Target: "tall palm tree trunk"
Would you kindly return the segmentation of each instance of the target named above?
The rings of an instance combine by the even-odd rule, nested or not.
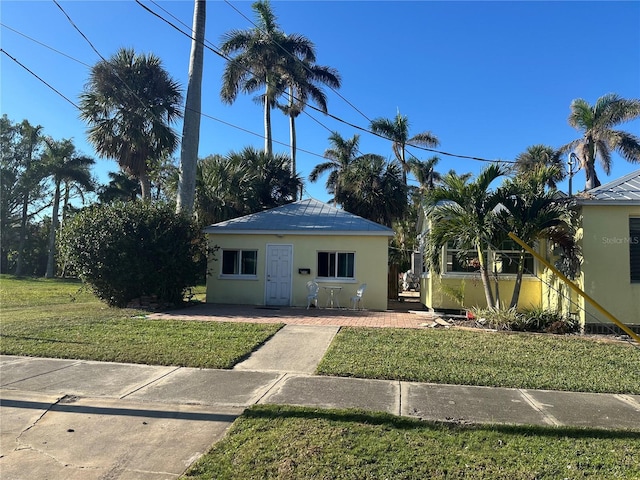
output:
[[[194,8],[193,29],[194,35],[191,46],[191,50],[188,85],[185,106],[181,151],[181,161],[176,211],[191,214],[194,206],[196,174],[198,155],[201,111],[201,96],[203,68],[206,10],[206,0],[195,0]]]
[[[480,265],[480,273],[486,299],[488,308],[493,308],[495,305],[494,298],[490,282],[489,274],[487,270],[486,260],[482,250],[481,245],[478,245],[477,248],[478,257]]]
[[[29,196],[28,191],[25,191],[23,200],[21,216],[21,221],[19,239],[18,249],[18,253],[16,261],[16,265],[15,276],[22,276],[23,263],[24,249],[26,238],[26,227],[28,215],[28,204]]]
[[[524,251],[521,251],[518,260],[518,266],[514,288],[510,304],[510,308],[516,308],[518,303],[522,282],[524,270],[525,255]]]
[[[271,126],[271,110],[269,100],[269,88],[267,85],[267,93],[265,94],[264,105],[264,116],[265,138],[265,150],[264,150],[267,155],[272,155],[273,153],[272,143]]]
[[[60,181],[55,181],[55,190],[51,225],[49,237],[48,256],[46,273],[45,274],[45,278],[53,278],[55,275],[55,259],[56,251],[55,247],[56,235],[56,231],[58,227],[58,215],[60,200]]]
[[[144,201],[151,200],[151,184],[150,179],[147,172],[145,171],[139,173],[138,177],[141,188],[141,196]]]

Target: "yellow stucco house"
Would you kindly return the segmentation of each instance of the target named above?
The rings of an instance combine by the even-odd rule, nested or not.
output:
[[[306,285],[311,279],[320,285],[318,306],[325,307],[333,290],[334,305],[348,307],[360,284],[368,284],[362,301],[367,309],[387,310],[388,242],[395,233],[391,229],[313,199],[307,199],[212,225],[204,229],[212,253],[209,258],[207,276],[207,303],[306,307],[308,291]]]
[[[577,240],[581,248],[582,260],[579,275],[575,283],[621,322],[635,330],[640,330],[640,169],[611,182],[576,196],[577,206],[580,216],[580,227]],[[458,260],[456,251],[444,246],[441,251],[443,270],[441,275],[424,272],[421,279],[421,301],[426,307],[437,310],[451,310],[486,305],[481,279],[473,263],[472,252],[467,262]],[[612,323],[588,302],[573,292],[530,255],[525,270],[518,308],[541,307],[560,311],[577,318],[587,331],[607,331]],[[489,271],[497,270],[500,274],[499,288],[501,299],[510,300],[516,273],[509,270],[514,264],[508,261],[514,250],[489,251]],[[540,242],[538,253],[553,264],[553,253],[544,242]],[[464,305],[454,299],[452,293],[463,294]]]

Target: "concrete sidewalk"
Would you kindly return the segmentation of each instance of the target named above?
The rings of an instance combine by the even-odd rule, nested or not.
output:
[[[50,480],[83,479],[159,480],[176,478],[214,443],[223,437],[228,427],[246,407],[257,404],[282,404],[332,408],[357,408],[431,420],[473,423],[523,424],[637,430],[640,438],[640,396],[478,387],[316,376],[312,372],[337,331],[336,327],[287,325],[244,362],[232,370],[216,370],[5,356],[0,356],[1,377],[0,468],[3,480],[46,478]]]

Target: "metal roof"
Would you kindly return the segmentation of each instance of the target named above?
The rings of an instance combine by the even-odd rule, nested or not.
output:
[[[578,197],[581,203],[595,203],[599,202],[610,203],[614,202],[629,203],[640,203],[640,169],[613,181],[590,190],[584,192]]]
[[[253,234],[276,233],[303,235],[357,235],[394,236],[393,230],[387,227],[334,207],[314,199],[307,199],[211,225],[204,229],[204,233],[225,234]]]

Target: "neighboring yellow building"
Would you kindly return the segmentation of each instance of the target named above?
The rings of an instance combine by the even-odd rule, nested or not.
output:
[[[581,247],[582,263],[576,284],[621,322],[637,330],[640,325],[640,169],[609,183],[576,196],[581,222],[577,240]],[[426,307],[438,310],[460,309],[475,306],[486,306],[482,282],[473,261],[473,253],[464,261],[457,260],[456,251],[445,246],[442,250],[442,275],[425,272],[421,280],[421,301]],[[563,312],[577,318],[587,331],[603,331],[611,326],[611,322],[580,296],[574,293],[549,271],[531,257],[523,281],[518,308],[542,307]],[[513,253],[509,251],[489,252],[487,256],[489,260],[488,270],[493,271],[494,264],[499,274],[500,296],[504,303],[510,301],[515,276],[509,269],[508,259]],[[547,260],[551,255],[542,241],[540,251]],[[451,297],[463,293],[463,304]]]
[[[580,284],[584,291],[620,321],[627,325],[640,325],[640,169],[623,177],[579,195],[578,199],[581,215],[581,234],[582,262]],[[581,323],[595,326],[610,322],[587,302],[580,298],[578,311]]]
[[[207,303],[307,307],[307,281],[314,280],[320,287],[318,306],[326,307],[333,289],[334,303],[346,308],[362,283],[368,284],[362,301],[366,309],[387,310],[388,242],[394,234],[391,229],[313,199],[308,199],[209,226],[205,230],[212,253],[209,258],[207,277]]]

